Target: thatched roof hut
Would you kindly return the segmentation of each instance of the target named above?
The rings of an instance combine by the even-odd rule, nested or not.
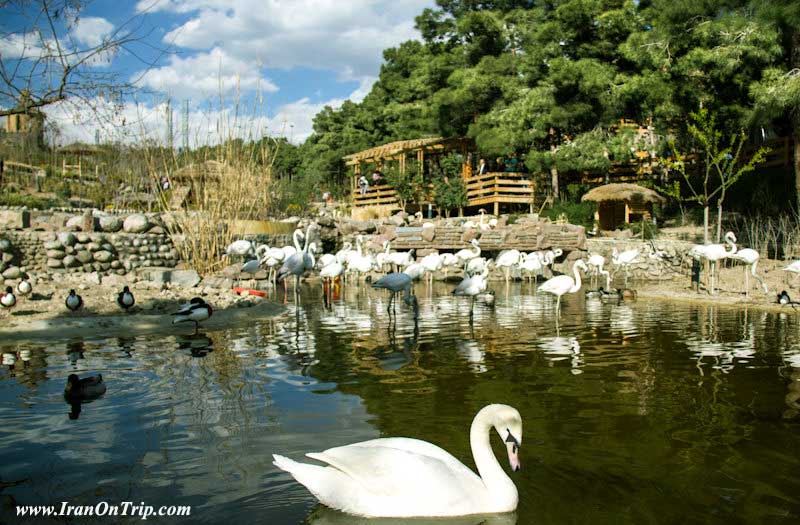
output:
[[[637,222],[641,220],[651,220],[653,213],[653,203],[663,204],[666,200],[654,190],[630,183],[614,183],[604,185],[591,190],[582,197],[581,201],[592,201],[598,203],[598,209],[595,215],[595,219],[603,230],[611,230],[623,223]]]

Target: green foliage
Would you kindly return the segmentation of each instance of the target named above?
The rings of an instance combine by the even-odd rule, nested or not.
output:
[[[446,180],[442,177],[436,178],[433,183],[434,193],[434,203],[440,211],[445,211],[446,216],[453,210],[467,205],[467,191],[462,178],[457,175]]]
[[[418,201],[422,195],[423,188],[422,187],[423,180],[419,169],[412,163],[408,163],[405,172],[401,173],[398,166],[390,166],[384,169],[383,173],[387,183],[393,187],[396,191],[401,208],[405,210],[409,202]]]
[[[624,225],[624,226],[632,231],[636,237],[648,240],[656,238],[658,234],[658,227],[650,221],[640,221]]]
[[[592,228],[594,221],[594,214],[596,210],[596,204],[593,202],[580,202],[556,201],[553,206],[543,211],[543,215],[553,220],[558,220],[560,216],[565,216],[569,223],[573,224],[582,225],[588,228]]]
[[[0,192],[0,205],[5,206],[25,206],[32,209],[45,209],[59,206],[64,204],[52,199],[42,198],[24,194],[5,192]]]

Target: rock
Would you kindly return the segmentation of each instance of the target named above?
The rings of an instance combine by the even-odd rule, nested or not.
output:
[[[64,250],[67,255],[74,255],[76,252],[76,250],[71,246],[65,246]]]
[[[82,262],[78,261],[76,257],[71,255],[68,255],[62,260],[64,267],[71,268],[81,266]]]
[[[478,239],[481,235],[480,231],[473,229],[467,229],[462,233],[461,238],[462,242],[470,242],[474,239]]]
[[[96,252],[101,250],[101,246],[97,243],[95,242],[91,242],[87,244],[86,248],[87,250],[92,252]]]
[[[84,250],[80,251],[78,251],[75,256],[77,260],[81,262],[82,264],[86,264],[92,262],[93,258],[92,253],[88,251]]]
[[[103,281],[102,276],[98,273],[96,272],[92,272],[86,276],[86,280],[91,284],[100,285]]]
[[[48,258],[57,259],[62,259],[64,258],[66,254],[64,250],[52,249],[48,250],[47,250],[46,254]]]
[[[59,241],[48,241],[43,244],[44,249],[47,250],[60,250],[64,247],[63,246]]]
[[[2,254],[2,262],[7,263],[11,263],[14,259],[14,255],[11,253],[6,252]]]
[[[425,228],[422,228],[421,236],[424,241],[429,242],[433,241],[435,237],[435,233],[436,228],[434,227],[429,227]]]
[[[110,216],[103,216],[99,218],[99,227],[101,231],[106,232],[116,232],[120,231],[123,227],[123,221],[118,217],[108,215]]]
[[[21,271],[18,267],[14,266],[9,266],[6,270],[2,272],[2,276],[7,279],[18,279],[21,275]]]
[[[82,227],[83,223],[83,216],[74,216],[67,220],[65,227],[68,231],[80,231]]]
[[[10,250],[12,245],[10,241],[7,239],[4,238],[0,239],[0,252],[6,252]]]
[[[371,221],[354,221],[350,224],[352,224],[356,231],[363,233],[369,234],[375,232],[377,228],[375,223]]]
[[[23,229],[30,227],[30,212],[27,210],[0,210],[0,230]]]
[[[62,268],[63,266],[62,260],[59,258],[49,258],[47,261],[47,267],[52,268]]]
[[[386,240],[392,241],[397,238],[396,237],[396,227],[394,226],[388,226],[384,228],[383,236],[387,239]]]
[[[388,218],[387,221],[391,224],[398,226],[403,226],[406,222],[406,216],[408,215],[403,212],[399,212],[394,215]]]
[[[119,260],[115,260],[111,261],[111,268],[117,270],[115,269],[119,269],[122,265]]]
[[[67,246],[71,246],[75,245],[77,241],[77,237],[73,233],[69,232],[62,232],[58,234],[58,239],[62,245]]]
[[[164,228],[160,226],[153,226],[149,231],[149,233],[154,234],[163,235],[165,232]]]
[[[93,254],[94,260],[103,263],[110,262],[113,258],[113,253],[103,250],[96,252]]]
[[[88,234],[84,233],[76,233],[76,238],[79,243],[85,244],[89,242],[91,240]]]
[[[132,214],[125,219],[123,225],[123,230],[128,233],[142,233],[148,230],[150,226],[150,224],[146,216],[142,214]]]
[[[194,270],[150,270],[150,280],[159,283],[169,283],[186,288],[192,288],[200,284],[200,275]]]

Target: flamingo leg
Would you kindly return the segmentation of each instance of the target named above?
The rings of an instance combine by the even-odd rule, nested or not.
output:
[[[391,317],[391,310],[392,304],[395,294],[393,291],[390,296],[390,298],[389,302],[387,306],[387,312]]]

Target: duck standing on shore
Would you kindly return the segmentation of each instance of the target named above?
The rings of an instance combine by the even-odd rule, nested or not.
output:
[[[212,307],[199,297],[196,297],[191,299],[189,303],[182,305],[179,311],[172,314],[175,318],[172,324],[176,324],[186,322],[194,322],[195,326],[195,332],[196,334],[200,322],[204,321],[210,318],[213,312]]]
[[[75,293],[74,289],[69,290],[69,294],[65,300],[65,306],[70,310],[74,312],[82,308],[84,303],[81,296]]]
[[[32,291],[32,286],[30,282],[24,277],[17,285],[16,289],[17,293],[21,296],[25,296],[29,295]]]
[[[119,293],[116,302],[124,311],[128,312],[131,307],[135,304],[135,298],[128,286],[124,286],[123,290]]]
[[[0,306],[5,309],[9,310],[15,306],[17,301],[16,296],[14,295],[12,287],[7,286],[2,294],[0,294]]]

